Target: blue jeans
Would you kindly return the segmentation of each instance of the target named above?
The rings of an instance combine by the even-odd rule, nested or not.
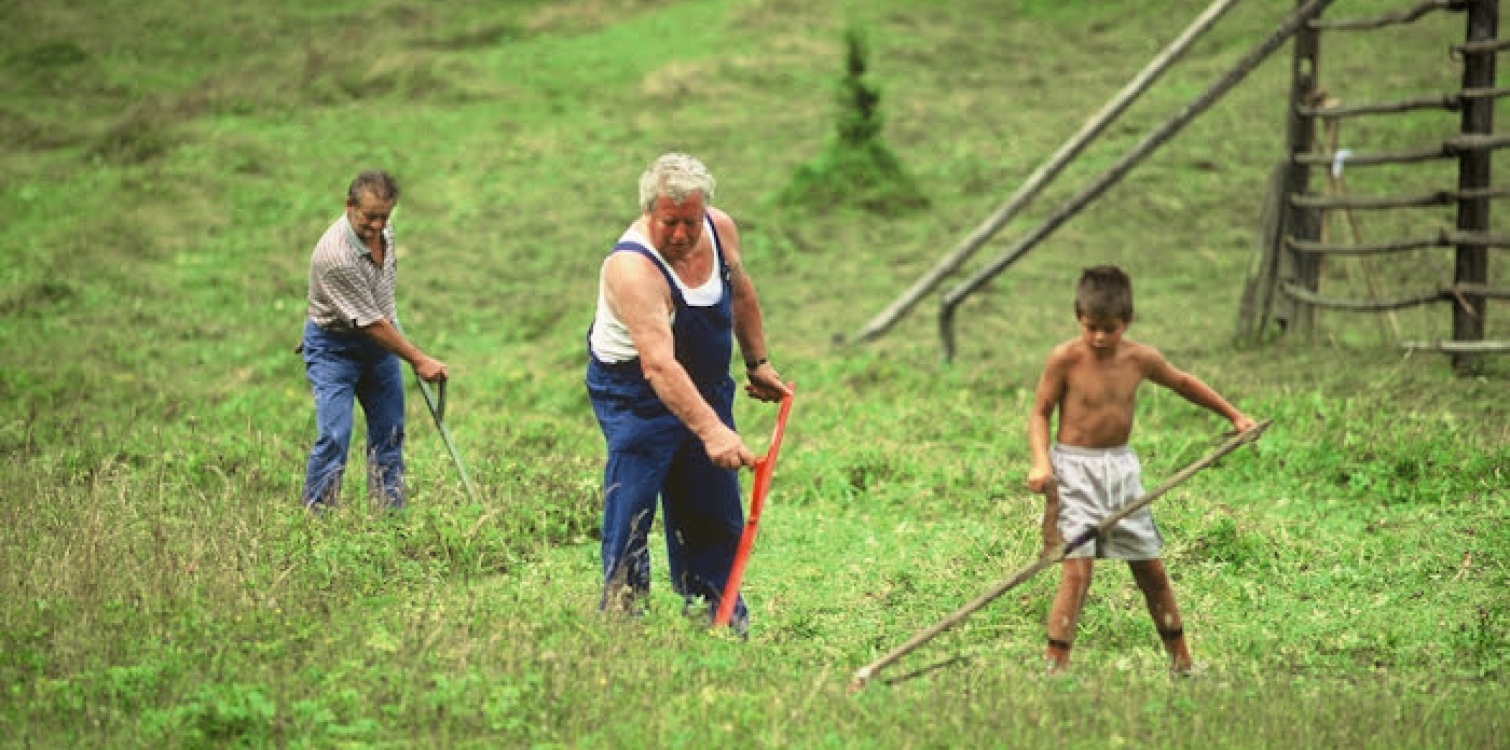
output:
[[[593,408],[607,443],[608,457],[605,467],[602,532],[603,595],[601,609],[632,608],[650,589],[650,557],[647,538],[659,500],[663,509],[666,550],[673,589],[689,601],[700,598],[707,602],[710,616],[717,609],[744,528],[738,473],[713,465],[701,441],[664,406],[639,371],[638,361],[628,366],[603,365],[593,360],[588,365],[587,385]],[[733,427],[732,406],[735,386],[731,378],[704,389],[703,394],[727,426]],[[735,607],[731,625],[740,633],[748,626],[748,612],[741,595]]]
[[[311,321],[306,321],[303,343],[303,355],[315,402],[318,436],[308,458],[302,501],[308,508],[334,504],[339,495],[353,429],[354,401],[361,404],[367,423],[368,492],[380,497],[389,508],[404,507],[404,466],[403,455],[405,400],[401,359],[361,333],[347,334],[328,332]]]

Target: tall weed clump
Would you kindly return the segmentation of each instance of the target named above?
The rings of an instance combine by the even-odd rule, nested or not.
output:
[[[882,138],[883,117],[880,111],[880,91],[866,80],[869,52],[865,35],[852,27],[845,35],[846,49],[845,74],[839,85],[836,129],[817,158],[799,168],[774,201],[788,207],[847,205],[878,213],[914,210],[928,207],[929,201]]]

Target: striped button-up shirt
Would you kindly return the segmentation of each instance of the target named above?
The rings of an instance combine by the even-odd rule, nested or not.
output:
[[[395,297],[397,261],[392,226],[383,228],[384,262],[379,268],[368,249],[355,232],[344,213],[324,234],[316,245],[311,258],[308,298],[308,317],[327,331],[353,332],[386,318],[397,327],[398,321]]]

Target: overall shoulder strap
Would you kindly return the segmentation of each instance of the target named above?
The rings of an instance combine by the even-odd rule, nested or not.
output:
[[[713,219],[711,213],[705,212],[705,218],[709,227],[716,261],[718,265],[720,278],[726,285],[731,282],[731,272],[725,260],[721,240],[718,234],[716,224]]]
[[[670,271],[662,261],[645,246],[637,242],[622,240],[613,247],[613,252],[633,252],[639,254],[648,259],[660,270],[666,282],[674,300],[678,307],[686,306],[680,289]]]

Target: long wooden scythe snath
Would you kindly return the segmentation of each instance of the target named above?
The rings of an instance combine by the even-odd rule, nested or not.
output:
[[[1154,500],[1243,445],[1255,442],[1273,421],[1266,420],[1235,436],[1208,454],[1191,463],[1153,490],[1126,504],[1092,528],[1044,553],[1039,559],[960,608],[934,625],[920,632],[884,656],[856,672],[848,688],[851,693],[860,690],[884,668],[960,622],[973,613],[1011,589],[1030,579],[1044,569],[1063,560],[1067,554],[1103,534],[1128,515],[1150,504]]]
[[[712,627],[718,628],[729,624],[737,600],[745,566],[748,560],[758,528],[761,513],[781,444],[796,388],[795,383],[788,383],[788,393],[783,397],[771,440],[766,455],[756,461],[752,486],[750,508],[725,587],[720,599]]]

